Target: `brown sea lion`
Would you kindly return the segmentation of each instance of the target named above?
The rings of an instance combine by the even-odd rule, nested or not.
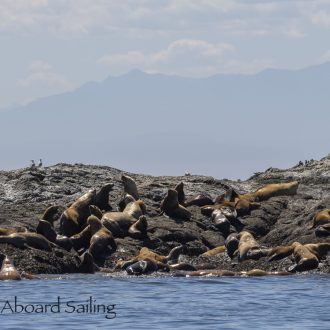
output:
[[[256,241],[251,233],[247,231],[241,231],[238,236],[239,240],[238,251],[238,259],[239,261],[243,261],[247,259],[254,259],[256,260],[264,256],[265,256],[265,252],[261,247],[257,241]]]
[[[147,236],[147,232],[148,224],[146,217],[142,215],[143,216],[140,216],[138,220],[129,227],[128,233],[131,237],[139,239],[145,238]]]
[[[303,245],[312,253],[317,256],[318,259],[320,260],[326,256],[329,253],[330,249],[330,243],[328,243],[324,242],[324,243],[307,244]]]
[[[99,218],[100,219],[102,218],[103,214],[103,213],[99,207],[95,205],[90,205],[89,207],[90,215],[93,215]]]
[[[173,262],[177,262],[179,256],[184,250],[184,246],[180,246],[173,248],[170,252],[168,256],[163,256],[156,253],[146,247],[142,248],[137,256],[127,261],[118,261],[114,269],[127,269],[130,265],[136,264],[134,269],[128,269],[128,273],[136,274],[137,275],[148,272],[153,271],[160,270],[164,270],[169,271],[170,267],[168,263],[171,261]],[[143,260],[146,263],[135,264]]]
[[[94,259],[99,259],[104,257],[112,253],[117,249],[117,245],[115,241],[111,232],[103,226],[100,220],[96,216],[90,215],[87,221],[90,228],[91,234],[90,244],[89,249],[90,254],[92,255]]]
[[[14,245],[15,247],[22,248],[34,248],[42,250],[51,251],[54,244],[49,241],[43,236],[39,234],[35,233],[27,232],[25,233],[14,233],[7,236],[0,236],[0,243],[5,243]]]
[[[21,280],[22,278],[20,274],[14,266],[7,256],[4,257],[6,258],[4,258],[0,272],[0,280]]]
[[[297,190],[299,185],[299,182],[295,181],[287,183],[268,184],[257,190],[254,194],[256,197],[258,202],[259,201],[263,201],[267,200],[272,197],[281,196],[289,196],[297,194]]]
[[[312,253],[309,249],[300,243],[295,241],[292,245],[293,249],[294,247],[294,251],[293,253],[296,264],[292,265],[294,266],[289,267],[288,271],[292,272],[309,270],[317,268],[319,264],[319,261],[316,255]]]
[[[91,232],[89,224],[88,226],[84,228],[81,232],[70,237],[73,247],[77,252],[81,250],[82,249],[88,249],[90,242],[91,236]]]
[[[80,232],[83,227],[86,223],[87,219],[90,214],[89,205],[95,205],[96,190],[91,190],[79,198],[68,208],[63,212],[60,218],[60,234],[64,235],[69,237]]]
[[[313,218],[313,223],[311,228],[315,228],[322,225],[329,224],[330,224],[330,211],[329,209],[325,209],[321,211],[316,213]]]
[[[284,258],[288,257],[293,254],[294,250],[294,247],[290,245],[291,246],[278,246],[270,249],[268,253],[268,257],[269,257],[268,261],[280,260]]]
[[[41,218],[41,219],[49,222],[53,227],[54,222],[58,220],[60,218],[63,207],[58,205],[54,206],[51,206],[46,209],[43,214]]]
[[[0,227],[0,236],[7,236],[14,233],[27,232],[28,230],[24,227],[10,228],[6,228]]]
[[[128,235],[130,227],[135,224],[138,219],[145,214],[146,210],[144,203],[140,200],[128,203],[123,212],[106,212],[103,216],[101,220],[102,224],[109,230],[110,230],[115,237],[124,237]],[[132,233],[136,230],[132,229]]]
[[[206,252],[202,254],[201,255],[201,256],[210,257],[217,255],[221,253],[226,252],[226,248],[223,244],[222,246],[219,246],[213,249],[209,250]]]
[[[169,189],[167,194],[166,196],[161,203],[160,207],[162,212],[163,212],[168,216],[184,220],[189,220],[191,217],[191,213],[183,206],[179,204],[178,199],[178,195],[177,191],[173,189]]]
[[[185,205],[185,199],[184,186],[183,182],[180,182],[180,183],[176,185],[174,189],[177,191],[178,195],[178,200],[179,204],[184,205]]]
[[[114,184],[110,183],[109,183],[100,188],[102,189],[100,189],[96,194],[95,199],[95,205],[99,207],[102,211],[107,212],[112,210],[112,208],[110,204],[109,203],[109,194],[110,192],[113,188]]]
[[[124,190],[125,194],[129,194],[129,195],[133,196],[134,199],[137,200],[139,199],[139,195],[136,183],[135,183],[134,179],[127,175],[122,174],[121,179],[124,186]]]
[[[213,205],[214,203],[211,196],[205,193],[204,193],[194,196],[188,197],[184,205],[187,207],[192,206],[197,206],[202,207],[208,205]]]
[[[99,269],[99,267],[94,263],[94,259],[90,252],[88,251],[86,251],[78,258],[79,260],[78,272],[81,273],[90,274],[94,274],[96,270],[97,272]]]

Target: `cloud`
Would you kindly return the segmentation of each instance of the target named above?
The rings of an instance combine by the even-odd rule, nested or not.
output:
[[[36,87],[44,89],[55,88],[67,90],[66,89],[72,88],[71,83],[67,80],[65,76],[61,74],[56,72],[54,68],[48,63],[43,61],[38,60],[31,63],[28,68],[28,75],[25,77],[19,80],[18,84],[22,87],[27,88],[32,87]]]
[[[203,40],[189,39],[179,39],[171,43],[165,48],[153,53],[145,53],[141,51],[130,51],[126,53],[109,54],[101,57],[98,62],[108,67],[111,73],[121,74],[137,67],[148,72],[159,72],[183,75],[188,76],[206,76],[218,73],[254,73],[268,67],[274,63],[271,59],[256,59],[249,61],[244,61],[234,57],[236,49],[232,44],[224,43],[210,43]]]

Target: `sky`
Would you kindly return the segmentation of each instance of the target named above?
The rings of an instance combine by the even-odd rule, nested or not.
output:
[[[252,74],[267,68],[297,69],[325,62],[330,60],[330,0],[280,0],[274,1],[242,0],[25,0],[0,0],[0,41],[1,45],[0,60],[0,109],[26,103],[34,99],[75,89],[88,81],[101,81],[110,75],[117,76],[136,68],[151,73],[173,74],[192,77],[202,77],[217,74]]]

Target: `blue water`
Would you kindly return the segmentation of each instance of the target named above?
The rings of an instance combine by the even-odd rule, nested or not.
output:
[[[13,314],[6,308],[0,316],[0,329],[7,329],[126,329],[249,329],[330,329],[330,276],[323,275],[279,277],[237,278],[170,278],[166,277],[152,278],[141,277],[115,278],[101,274],[91,275],[50,276],[41,280],[6,281],[1,283],[0,313],[7,301],[13,309],[15,295],[20,305],[55,303],[60,295],[61,307],[60,313],[21,313]],[[78,304],[86,304],[91,295],[98,305],[115,305],[116,318],[107,320],[103,311],[93,314],[82,312],[77,314]],[[68,308],[65,304],[74,300],[73,307]],[[65,308],[69,311],[76,310],[72,313],[65,312]]]

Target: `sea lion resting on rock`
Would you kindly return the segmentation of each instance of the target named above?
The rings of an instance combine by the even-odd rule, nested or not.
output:
[[[174,218],[185,220],[189,220],[191,217],[191,213],[183,206],[179,204],[177,191],[173,189],[169,189],[167,194],[166,196],[161,203],[160,209],[163,212],[167,215]]]
[[[145,247],[142,248],[137,256],[127,261],[118,261],[114,269],[122,269],[126,270],[128,274],[135,275],[139,275],[152,272],[159,270],[163,270],[168,271],[171,269],[171,265],[169,265],[169,262],[177,262],[179,256],[184,250],[184,246],[178,246],[171,250],[168,256],[163,256],[156,253]],[[173,265],[175,270],[180,265]]]
[[[141,237],[146,235],[147,227],[147,223],[145,218],[141,218],[146,212],[145,206],[142,200],[139,200],[128,203],[123,212],[108,212],[104,214],[101,220],[102,224],[109,230],[110,230],[115,237],[124,237],[130,234],[134,235],[131,237],[137,238],[138,234],[137,231],[143,231],[140,235]],[[140,220],[140,223],[136,224],[137,220]]]
[[[313,218],[313,224],[311,228],[315,228],[322,225],[330,224],[330,211],[329,209],[325,209],[321,211],[316,213]]]
[[[89,250],[90,254],[92,255],[94,259],[99,259],[106,256],[107,254],[111,254],[113,252],[117,249],[117,245],[115,241],[111,232],[103,226],[101,222],[97,217],[92,215],[88,218],[87,222],[90,227],[91,235]]]
[[[58,235],[55,231],[51,224],[47,221],[43,220],[39,220],[38,227],[37,225],[36,231],[37,233],[42,235],[51,242],[54,243],[60,247],[64,248],[65,250],[70,251],[73,246],[70,238],[67,237],[62,235]]]
[[[289,267],[288,271],[293,272],[298,271],[302,271],[314,269],[318,267],[319,261],[316,255],[311,252],[307,247],[298,242],[295,242],[291,245],[294,249],[293,253],[296,264],[292,265],[294,266]]]
[[[22,248],[34,248],[42,250],[51,251],[55,244],[54,244],[49,241],[43,236],[39,234],[35,233],[28,232],[24,233],[14,233],[7,236],[0,236],[0,243],[5,243],[14,245],[15,247]]]
[[[14,233],[20,233],[29,231],[24,227],[10,228],[4,228],[0,227],[0,236],[7,236]]]
[[[55,221],[57,221],[61,215],[61,211],[62,207],[58,205],[54,205],[56,206],[51,206],[46,209],[43,214],[41,219],[49,222],[53,228],[53,226]]]
[[[225,242],[225,246],[227,251],[228,256],[231,258],[233,258],[238,248],[239,244],[239,240],[238,233],[232,233],[226,238]]]
[[[247,259],[253,259],[257,260],[266,255],[266,250],[262,249],[258,242],[256,241],[251,233],[247,231],[241,231],[238,236],[239,240],[238,249],[238,259],[239,261],[243,261]]]
[[[95,189],[89,191],[85,194],[79,198],[68,208],[63,212],[60,218],[60,234],[64,235],[69,237],[80,232],[81,229],[86,222],[89,215],[90,215],[90,211],[89,206],[94,204],[96,195]]]

